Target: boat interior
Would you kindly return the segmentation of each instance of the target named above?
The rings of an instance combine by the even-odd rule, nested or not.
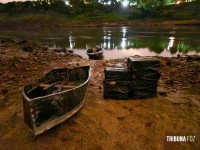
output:
[[[88,70],[88,66],[84,66],[86,67],[82,67],[70,69],[63,68],[61,69],[55,69],[49,72],[41,78],[37,80],[33,83],[25,87],[25,92],[27,96],[29,99],[33,99],[39,97],[45,96],[51,94],[53,94],[73,89],[79,86],[85,82],[88,78],[89,77]]]

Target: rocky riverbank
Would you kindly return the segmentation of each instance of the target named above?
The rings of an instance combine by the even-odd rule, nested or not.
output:
[[[37,42],[28,41],[16,38],[1,38],[0,39],[0,134],[0,149],[93,149],[104,150],[111,149],[134,149],[138,150],[143,149],[192,149],[190,150],[198,149],[200,145],[199,137],[200,133],[200,124],[199,120],[200,116],[200,60],[199,56],[195,56],[170,58],[159,58],[161,63],[161,77],[159,81],[158,92],[158,97],[153,99],[137,100],[103,100],[103,90],[104,70],[106,66],[126,66],[127,58],[111,60],[94,60],[82,59],[79,55],[72,54],[65,50],[61,51],[53,51]],[[24,85],[37,79],[47,72],[54,68],[77,66],[90,65],[92,69],[89,88],[83,108],[74,116],[63,123],[33,139],[32,134],[23,121],[23,108],[21,90]],[[195,136],[195,142],[167,142],[165,137],[169,135],[174,135]]]

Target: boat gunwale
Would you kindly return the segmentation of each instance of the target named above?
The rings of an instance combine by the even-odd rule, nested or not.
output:
[[[104,52],[105,50],[103,48],[102,50],[97,52],[93,52],[91,53],[86,51],[86,54],[89,55],[96,55]]]
[[[81,84],[77,86],[74,88],[70,89],[55,93],[46,95],[45,96],[41,96],[34,98],[32,98],[32,99],[28,97],[25,91],[25,86],[28,86],[29,84],[25,85],[22,90],[22,94],[27,101],[35,101],[40,99],[45,98],[51,97],[56,95],[60,95],[60,94],[68,92],[78,88],[84,85],[89,82],[89,80],[91,75],[90,72],[91,68],[88,64],[88,66],[75,67],[75,68],[88,67],[88,76],[87,80],[86,80]],[[61,68],[64,69],[74,69],[72,68]],[[31,84],[32,83],[34,82],[29,83]],[[38,83],[37,87],[39,85]]]

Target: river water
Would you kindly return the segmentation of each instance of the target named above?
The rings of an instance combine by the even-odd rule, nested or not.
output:
[[[143,56],[160,56],[173,57],[178,55],[176,54],[186,54],[191,55],[195,54],[200,55],[200,26],[187,26],[165,27],[128,27],[124,26],[122,27],[58,27],[43,27],[37,28],[33,27],[19,28],[12,28],[0,27],[0,36],[14,36],[31,40],[37,40],[51,48],[64,48],[73,49],[74,53],[78,54],[85,58],[89,58],[86,54],[86,48],[98,45],[105,49],[104,59],[109,59],[122,58],[130,56],[138,55]]]

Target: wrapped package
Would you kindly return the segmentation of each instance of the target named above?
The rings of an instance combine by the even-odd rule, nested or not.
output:
[[[132,74],[132,89],[133,89],[130,95],[134,99],[138,99],[153,98],[157,96],[157,91],[158,81],[160,77],[160,63],[159,59],[148,57],[141,57],[143,58],[137,57],[129,57],[127,63],[128,68],[131,70]]]
[[[129,69],[130,69],[134,72],[158,72],[160,69],[160,60],[156,58],[148,57],[129,57],[127,61],[127,65]]]
[[[124,68],[120,68],[106,67],[104,72],[105,74],[105,80],[110,81],[131,81],[131,70]]]
[[[120,99],[128,99],[130,91],[132,90],[132,86],[131,81],[109,81],[105,80],[104,83],[104,97],[105,99],[109,98]]]

